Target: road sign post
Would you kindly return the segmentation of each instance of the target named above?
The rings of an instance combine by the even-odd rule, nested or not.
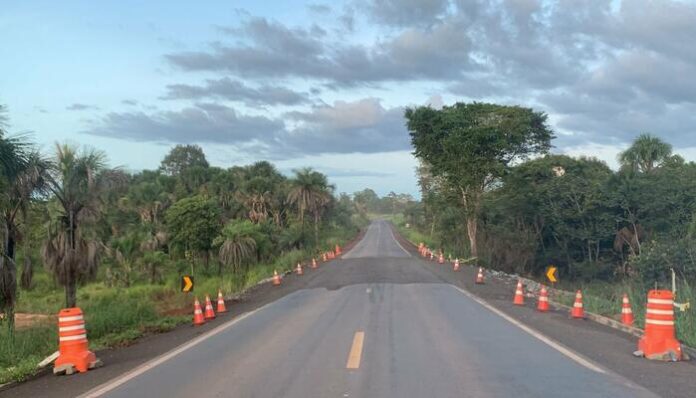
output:
[[[194,284],[194,280],[193,276],[187,275],[183,275],[181,281],[181,291],[187,293],[193,291]]]

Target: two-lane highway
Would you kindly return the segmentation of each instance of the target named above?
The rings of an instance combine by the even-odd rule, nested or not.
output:
[[[534,336],[471,298],[454,286],[443,283],[398,244],[387,222],[374,222],[358,244],[328,271],[314,279],[310,288],[297,291],[230,324],[222,325],[210,335],[93,390],[85,396],[127,397],[152,396],[185,397],[460,397],[532,397],[553,396],[576,397],[652,397],[651,393],[548,341],[542,336]]]

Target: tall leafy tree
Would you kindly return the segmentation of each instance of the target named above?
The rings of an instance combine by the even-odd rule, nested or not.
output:
[[[101,243],[90,229],[96,219],[102,216],[101,195],[110,184],[105,153],[91,149],[80,150],[77,146],[56,144],[52,166],[46,179],[48,189],[54,196],[57,213],[49,229],[49,234],[42,251],[43,260],[58,282],[65,287],[66,307],[74,307],[76,303],[78,282],[94,276],[100,261]]]
[[[167,175],[180,175],[186,171],[197,167],[200,168],[208,168],[209,164],[201,147],[197,145],[177,145],[168,153],[162,161],[159,169]],[[193,173],[196,175],[190,178],[198,178],[197,173]]]
[[[209,256],[213,241],[218,235],[221,229],[220,218],[220,209],[213,200],[199,195],[179,200],[166,211],[165,218],[171,243],[188,254],[195,253],[203,254],[206,268],[209,262]]]
[[[471,255],[477,258],[477,231],[483,193],[506,172],[510,164],[535,154],[548,151],[553,134],[546,122],[547,116],[541,112],[536,112],[528,108],[475,102],[473,103],[457,103],[438,110],[428,107],[406,108],[405,115],[415,155],[427,163],[433,175],[443,177],[447,182],[459,195],[461,205],[466,213],[467,232],[470,244]]]

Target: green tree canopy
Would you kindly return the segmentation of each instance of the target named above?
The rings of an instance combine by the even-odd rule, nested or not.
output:
[[[165,157],[161,163],[160,170],[169,175],[179,175],[189,169],[196,167],[207,168],[209,166],[204,153],[201,147],[197,145],[176,145]]]
[[[542,112],[536,112],[528,108],[475,102],[473,103],[457,103],[438,110],[428,107],[408,108],[405,113],[415,155],[429,165],[432,174],[443,178],[458,194],[467,216],[467,228],[472,256],[477,257],[476,235],[482,196],[483,192],[494,182],[504,175],[510,165],[517,161],[526,159],[531,155],[548,152],[553,134],[546,122],[548,117]]]

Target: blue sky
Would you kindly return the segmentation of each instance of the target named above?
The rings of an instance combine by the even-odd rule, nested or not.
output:
[[[55,141],[72,141],[106,150],[113,164],[130,169],[154,168],[172,145],[193,142],[202,146],[212,164],[224,167],[268,158],[284,171],[309,165],[327,173],[340,191],[351,192],[368,186],[379,192],[417,192],[413,160],[401,114],[405,106],[477,100],[520,104],[547,112],[557,135],[554,152],[596,156],[614,166],[616,154],[641,132],[649,131],[664,138],[689,160],[696,159],[696,44],[696,6],[693,2],[657,0],[564,2],[527,0],[472,1],[426,0],[349,0],[342,2],[205,1],[198,4],[180,1],[119,2],[69,1],[5,2],[0,20],[0,103],[8,105],[12,132],[30,131],[47,152]]]

